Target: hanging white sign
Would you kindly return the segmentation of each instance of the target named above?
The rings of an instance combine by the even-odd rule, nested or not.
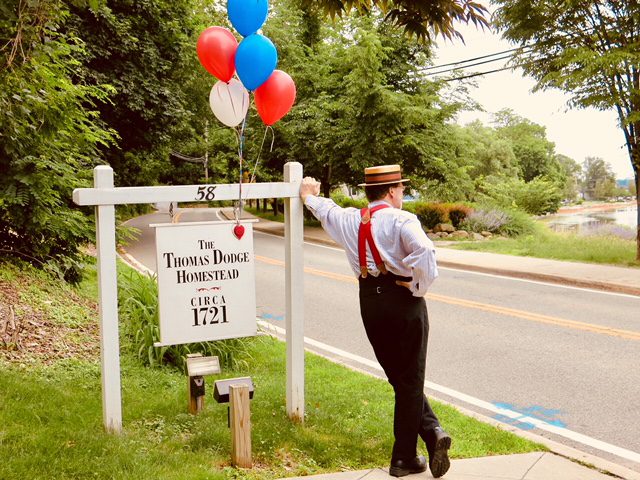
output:
[[[156,240],[160,330],[160,341],[157,345],[169,345],[226,339],[256,335],[255,277],[252,223],[243,221],[238,225],[234,222],[198,222],[178,224],[155,224]]]

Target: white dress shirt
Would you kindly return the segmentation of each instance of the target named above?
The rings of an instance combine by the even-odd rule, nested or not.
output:
[[[432,283],[438,276],[434,244],[426,235],[418,219],[414,214],[395,208],[384,208],[373,214],[371,222],[373,239],[388,270],[399,276],[412,277],[411,292],[416,297],[424,296]],[[358,232],[361,221],[360,210],[352,207],[342,208],[330,199],[309,195],[305,198],[305,204],[320,222],[325,230],[333,240],[344,248],[351,267],[356,275],[360,276],[358,249]],[[370,274],[378,277],[379,273],[369,249],[367,247],[367,264]],[[386,202],[380,200],[371,203],[370,208]]]

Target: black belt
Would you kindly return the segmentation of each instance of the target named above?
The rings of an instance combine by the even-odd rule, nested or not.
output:
[[[412,282],[413,278],[401,276],[389,272],[386,274],[381,273],[376,277],[370,274],[364,278],[360,276],[359,281],[360,290],[364,292],[377,293],[381,293],[385,287],[398,287],[395,281],[408,282]],[[406,287],[398,286],[401,288],[406,289]]]

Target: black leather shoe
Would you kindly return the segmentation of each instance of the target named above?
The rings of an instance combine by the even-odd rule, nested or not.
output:
[[[396,477],[402,477],[411,474],[424,472],[426,470],[427,466],[426,460],[424,456],[417,456],[413,459],[409,460],[392,460],[389,472],[390,475]]]
[[[447,432],[440,427],[437,427],[428,433],[425,442],[429,457],[429,468],[434,478],[439,478],[446,474],[450,467],[450,461],[448,457],[448,451],[451,445],[451,438]]]

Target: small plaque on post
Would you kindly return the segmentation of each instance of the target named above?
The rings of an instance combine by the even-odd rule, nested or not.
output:
[[[254,388],[251,377],[241,377],[237,378],[219,380],[214,382],[214,396],[215,400],[219,403],[229,403],[229,390],[231,385],[246,385],[249,389],[249,398],[252,399],[254,392]]]
[[[218,356],[206,357],[199,356],[195,357],[187,358],[187,372],[189,377],[212,375],[221,373],[221,372]]]

